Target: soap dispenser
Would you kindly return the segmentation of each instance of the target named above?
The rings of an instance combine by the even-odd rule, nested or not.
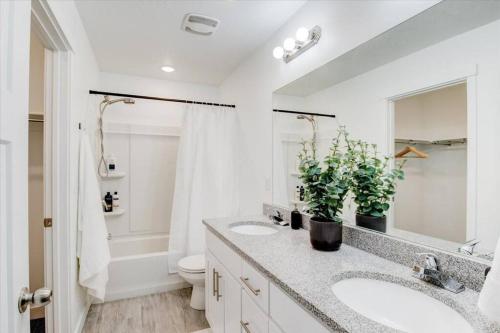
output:
[[[296,203],[294,209],[291,213],[291,228],[295,230],[297,230],[301,228],[302,224],[302,216],[298,209]]]

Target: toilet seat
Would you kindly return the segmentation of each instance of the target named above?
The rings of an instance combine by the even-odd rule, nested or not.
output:
[[[179,260],[178,264],[179,270],[188,273],[196,274],[197,273],[204,273],[205,271],[205,257],[204,253],[199,255],[195,255],[186,257]]]

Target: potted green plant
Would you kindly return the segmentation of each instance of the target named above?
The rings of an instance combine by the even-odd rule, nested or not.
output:
[[[396,182],[404,179],[404,173],[402,169],[405,161],[397,165],[396,168],[389,170],[389,157],[378,158],[377,145],[368,143],[361,141],[351,141],[350,146],[349,156],[351,167],[351,190],[353,194],[354,201],[357,205],[356,216],[356,225],[378,231],[382,232],[386,232],[386,213],[395,194]]]
[[[350,181],[349,168],[347,161],[347,154],[342,151],[341,142],[347,135],[344,129],[340,129],[337,137],[333,141],[329,153],[324,159],[322,163],[316,159],[315,145],[311,145],[311,151],[308,150],[306,143],[303,143],[303,150],[299,155],[300,163],[299,168],[300,178],[304,184],[305,194],[305,199],[309,212],[312,216],[310,220],[310,240],[313,248],[324,251],[335,251],[340,248],[342,241],[342,220],[339,216],[342,210],[345,198],[349,190]]]

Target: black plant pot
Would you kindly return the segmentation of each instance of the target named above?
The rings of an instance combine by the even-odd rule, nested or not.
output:
[[[331,220],[318,217],[311,217],[310,222],[310,240],[313,248],[322,251],[337,251],[340,247],[342,243],[342,223],[338,223]]]
[[[381,232],[386,232],[386,216],[380,217],[375,217],[366,215],[356,214],[356,225],[362,227]]]

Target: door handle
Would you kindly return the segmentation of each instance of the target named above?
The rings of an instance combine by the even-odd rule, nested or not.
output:
[[[212,282],[213,296],[216,296],[217,291],[216,290],[216,280],[215,275],[216,277],[216,272],[214,268],[213,271]]]
[[[18,301],[18,309],[20,313],[24,313],[28,307],[28,304],[32,308],[36,308],[45,306],[51,302],[52,294],[52,290],[47,288],[43,288],[37,289],[34,293],[30,293],[28,288],[24,286],[21,291]]]
[[[245,331],[247,333],[251,333],[251,332],[248,327],[249,326],[249,322],[245,322],[241,320],[240,319],[240,324]]]
[[[249,282],[249,278],[240,277],[240,279],[245,285],[254,295],[258,296],[261,290],[259,289],[255,289],[251,286]]]
[[[216,293],[216,299],[218,303],[219,299],[223,296],[220,294],[219,295],[220,289],[219,289],[220,287],[220,281],[219,283],[221,276],[217,271],[216,274],[216,284],[217,288]]]

